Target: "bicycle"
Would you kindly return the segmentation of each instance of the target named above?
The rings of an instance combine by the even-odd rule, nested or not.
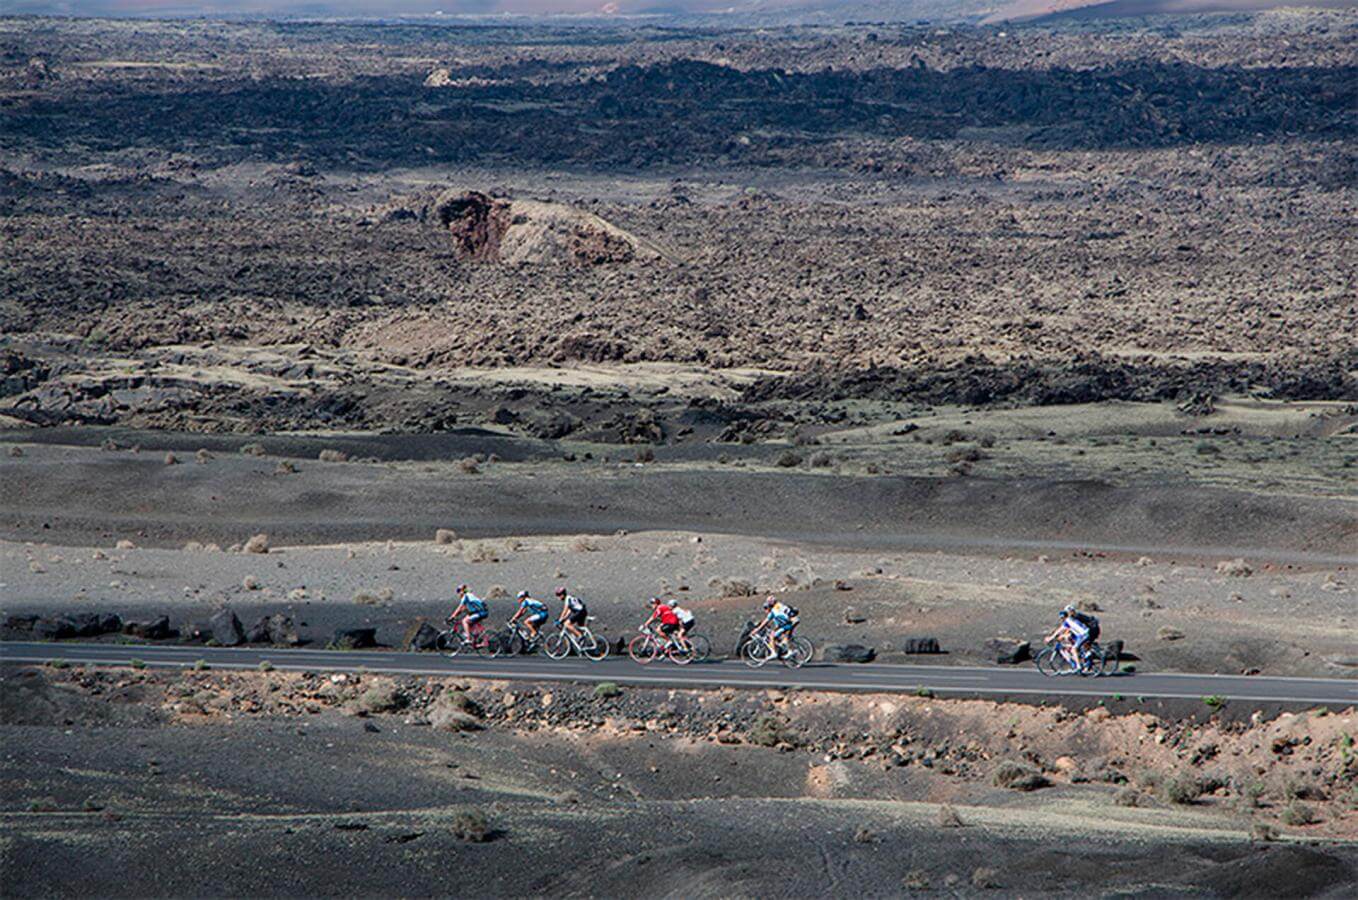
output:
[[[545,654],[553,660],[561,660],[573,652],[594,661],[600,661],[609,654],[608,640],[597,637],[587,626],[581,626],[582,635],[578,637],[567,630],[562,622],[558,622],[556,632],[545,639],[543,646]]]
[[[504,655],[513,656],[530,654],[542,646],[543,639],[540,633],[536,638],[520,623],[507,623],[503,629],[491,635],[488,639],[491,649],[490,656],[497,656]]]
[[[497,655],[492,646],[492,636],[488,635],[482,622],[475,622],[470,626],[471,636],[470,641],[458,623],[449,623],[449,627],[435,638],[435,648],[451,658],[463,653],[472,653],[478,655]]]
[[[647,665],[660,656],[665,656],[672,662],[679,665],[687,665],[696,658],[693,646],[685,647],[672,638],[661,636],[643,626],[638,629],[639,633],[628,645],[628,656],[641,665]]]
[[[1069,660],[1057,642],[1051,641],[1035,657],[1035,664],[1038,670],[1047,677],[1057,677],[1075,674],[1098,677],[1116,674],[1120,660],[1118,653],[1105,649],[1095,641],[1090,641],[1082,647],[1080,662],[1078,667]]]
[[[693,647],[694,659],[695,662],[707,662],[711,657],[711,641],[705,634],[699,633],[685,635],[685,639]]]
[[[814,645],[809,639],[795,635],[789,636],[787,647],[777,646],[771,648],[769,642],[761,635],[752,635],[741,645],[741,656],[748,666],[755,668],[761,667],[770,660],[776,658],[786,666],[792,668],[800,668],[812,659],[814,653]]]

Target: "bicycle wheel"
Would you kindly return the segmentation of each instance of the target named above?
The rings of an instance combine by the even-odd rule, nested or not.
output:
[[[655,640],[651,635],[639,634],[628,643],[628,655],[636,662],[643,665],[647,665],[655,659],[659,649]]]
[[[800,668],[812,659],[814,652],[814,646],[810,640],[802,637],[795,637],[791,643],[790,650],[784,658],[785,664],[793,668]]]
[[[487,653],[493,658],[510,655],[513,651],[511,639],[514,636],[507,632],[495,632],[487,636]]]
[[[693,634],[688,639],[694,649],[694,660],[700,662],[704,662],[711,658],[711,644],[706,635],[700,634]]]
[[[543,645],[544,653],[553,660],[559,660],[565,658],[571,651],[571,643],[567,635],[563,632],[558,632],[549,636]]]
[[[450,656],[454,656],[458,653],[460,641],[456,640],[454,632],[450,631],[439,632],[435,642],[435,647],[437,651],[443,652]]]
[[[585,633],[586,638],[582,645],[585,656],[593,661],[599,661],[607,657],[610,649],[608,640],[595,635],[586,628]]]
[[[1065,674],[1068,663],[1055,647],[1046,647],[1038,653],[1034,660],[1038,670],[1047,677],[1052,677]]]
[[[687,648],[677,643],[670,644],[666,649],[666,654],[670,661],[678,665],[687,665],[695,659],[695,652],[691,646]]]
[[[763,640],[752,640],[745,644],[743,650],[743,658],[746,664],[753,668],[762,667],[769,658],[769,648]]]

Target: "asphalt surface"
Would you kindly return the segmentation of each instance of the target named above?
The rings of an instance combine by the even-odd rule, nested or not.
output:
[[[0,663],[40,663],[55,659],[83,665],[126,665],[136,658],[151,667],[192,667],[199,659],[216,668],[254,669],[267,660],[276,670],[345,672],[361,670],[385,674],[458,676],[533,681],[611,682],[654,686],[776,688],[793,686],[821,690],[913,693],[924,687],[934,692],[970,695],[1009,695],[1122,696],[1199,699],[1210,696],[1243,701],[1358,706],[1358,679],[1337,679],[1156,673],[1121,674],[1102,678],[1046,677],[1031,666],[990,668],[879,664],[866,665],[814,663],[798,670],[772,665],[757,670],[735,661],[714,661],[681,667],[661,660],[644,667],[626,658],[611,658],[598,663],[573,658],[556,661],[537,656],[499,659],[450,658],[430,653],[219,648],[189,646],[76,643],[0,642]]]

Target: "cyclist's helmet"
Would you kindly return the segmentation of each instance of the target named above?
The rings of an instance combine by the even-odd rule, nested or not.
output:
[[[462,594],[468,592],[469,588],[467,584],[459,584],[457,588],[457,593]]]
[[[764,601],[763,608],[767,610],[772,608],[775,604],[775,599],[771,596]]]
[[[658,597],[652,597],[649,601],[649,605],[656,606],[660,605],[661,601]]]
[[[567,593],[567,589],[563,586],[558,586],[555,591],[555,595],[559,598],[564,598]]]
[[[1074,605],[1068,604],[1060,611],[1063,616],[1072,614],[1076,612],[1076,608]]]
[[[516,599],[521,600],[530,597],[529,592],[525,590],[521,590],[516,596]]]

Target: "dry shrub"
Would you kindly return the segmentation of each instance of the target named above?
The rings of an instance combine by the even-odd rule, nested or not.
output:
[[[1242,558],[1236,558],[1231,560],[1219,562],[1216,567],[1217,574],[1229,577],[1247,577],[1252,575],[1252,567]]]
[[[166,452],[164,459],[164,464],[168,466],[179,465],[179,460],[173,452]]]
[[[957,828],[965,826],[962,819],[953,807],[947,804],[944,804],[939,807],[937,815],[937,823],[940,828]]]
[[[1206,786],[1198,776],[1188,773],[1181,773],[1171,777],[1164,782],[1163,789],[1166,798],[1169,802],[1182,805],[1194,804],[1203,795]]]
[[[17,446],[11,446],[8,450],[8,455],[12,458],[20,458],[24,456],[24,452],[22,448]]]
[[[286,474],[295,474],[299,471],[296,465],[289,460],[280,460],[277,464],[274,470],[275,474],[283,475]]]
[[[1265,822],[1257,822],[1252,825],[1250,835],[1252,840],[1262,842],[1269,842],[1277,840],[1281,834],[1275,825]]]
[[[856,831],[853,838],[856,843],[875,843],[878,839],[878,835],[869,828],[865,826],[861,826]]]
[[[950,449],[945,455],[946,462],[958,464],[978,462],[988,458],[982,451],[974,447],[968,447],[964,448],[956,448]]]
[[[379,605],[381,601],[375,593],[365,591],[361,591],[354,594],[352,602],[357,605],[365,605],[374,606]]]
[[[981,889],[996,889],[1001,887],[998,870],[994,868],[984,867],[979,867],[973,871],[971,878],[971,883],[974,888]]]
[[[475,564],[480,563],[491,563],[498,562],[499,558],[491,545],[484,542],[478,542],[466,548],[463,555],[466,562]]]
[[[1293,827],[1300,827],[1315,824],[1321,820],[1312,807],[1304,803],[1294,801],[1284,808],[1279,819],[1286,825]]]
[[[269,536],[265,533],[259,533],[247,540],[243,546],[244,552],[255,554],[268,554],[270,547],[270,543]]]
[[[451,830],[453,834],[457,839],[468,842],[477,843],[487,842],[493,838],[493,832],[485,814],[477,810],[469,810],[457,814],[452,821]]]
[[[260,589],[260,583],[254,576],[245,576],[242,581],[242,587],[246,590],[252,591]]]
[[[1159,629],[1156,636],[1161,640],[1168,641],[1175,641],[1183,639],[1185,636],[1181,630],[1168,626],[1164,626]]]
[[[721,582],[722,597],[746,597],[753,596],[756,592],[755,587],[748,582],[738,579],[728,579]]]
[[[572,552],[596,552],[601,549],[597,541],[586,535],[580,535],[573,539],[571,546]]]
[[[205,448],[200,448],[195,453],[195,459],[198,465],[205,464],[214,458],[213,454]]]
[[[465,457],[458,462],[458,467],[464,474],[476,474],[480,472],[478,461],[473,457]]]
[[[252,456],[261,457],[265,455],[265,449],[260,443],[250,443],[241,446],[239,452],[244,455],[248,455]]]
[[[928,876],[923,870],[916,869],[910,871],[902,880],[902,885],[906,890],[915,891],[926,891],[930,890],[931,886]]]
[[[116,542],[115,549],[120,550],[131,550],[137,548],[133,541],[127,539],[123,539]]]
[[[751,729],[748,738],[751,743],[765,747],[775,747],[781,744],[796,744],[796,735],[788,730],[785,723],[777,717],[770,715],[766,715],[759,718]]]
[[[355,707],[358,712],[365,714],[377,714],[394,712],[404,707],[406,699],[394,686],[387,684],[375,684],[367,689],[355,702]]]
[[[1031,765],[1015,760],[1003,760],[995,768],[992,773],[992,783],[996,786],[1021,791],[1031,791],[1050,785],[1049,780]]]
[[[331,462],[338,463],[347,462],[349,458],[348,454],[344,451],[332,449],[322,449],[318,455],[318,460],[322,462]]]
[[[509,593],[503,585],[495,584],[490,587],[486,595],[487,599],[504,599],[509,597]]]
[[[1127,787],[1120,790],[1115,794],[1114,799],[1115,804],[1122,807],[1138,807],[1144,804],[1144,796],[1138,789]]]
[[[828,468],[834,465],[834,459],[829,453],[821,452],[812,455],[809,461],[809,465],[813,468]]]
[[[775,463],[778,467],[791,468],[801,465],[803,459],[800,455],[793,451],[785,451],[776,458]]]
[[[637,450],[635,457],[636,462],[641,463],[647,463],[654,462],[655,458],[654,450],[648,446]]]
[[[436,530],[435,535],[435,543],[441,545],[449,545],[454,544],[457,540],[457,535],[455,531],[451,529],[445,529],[441,528]]]

